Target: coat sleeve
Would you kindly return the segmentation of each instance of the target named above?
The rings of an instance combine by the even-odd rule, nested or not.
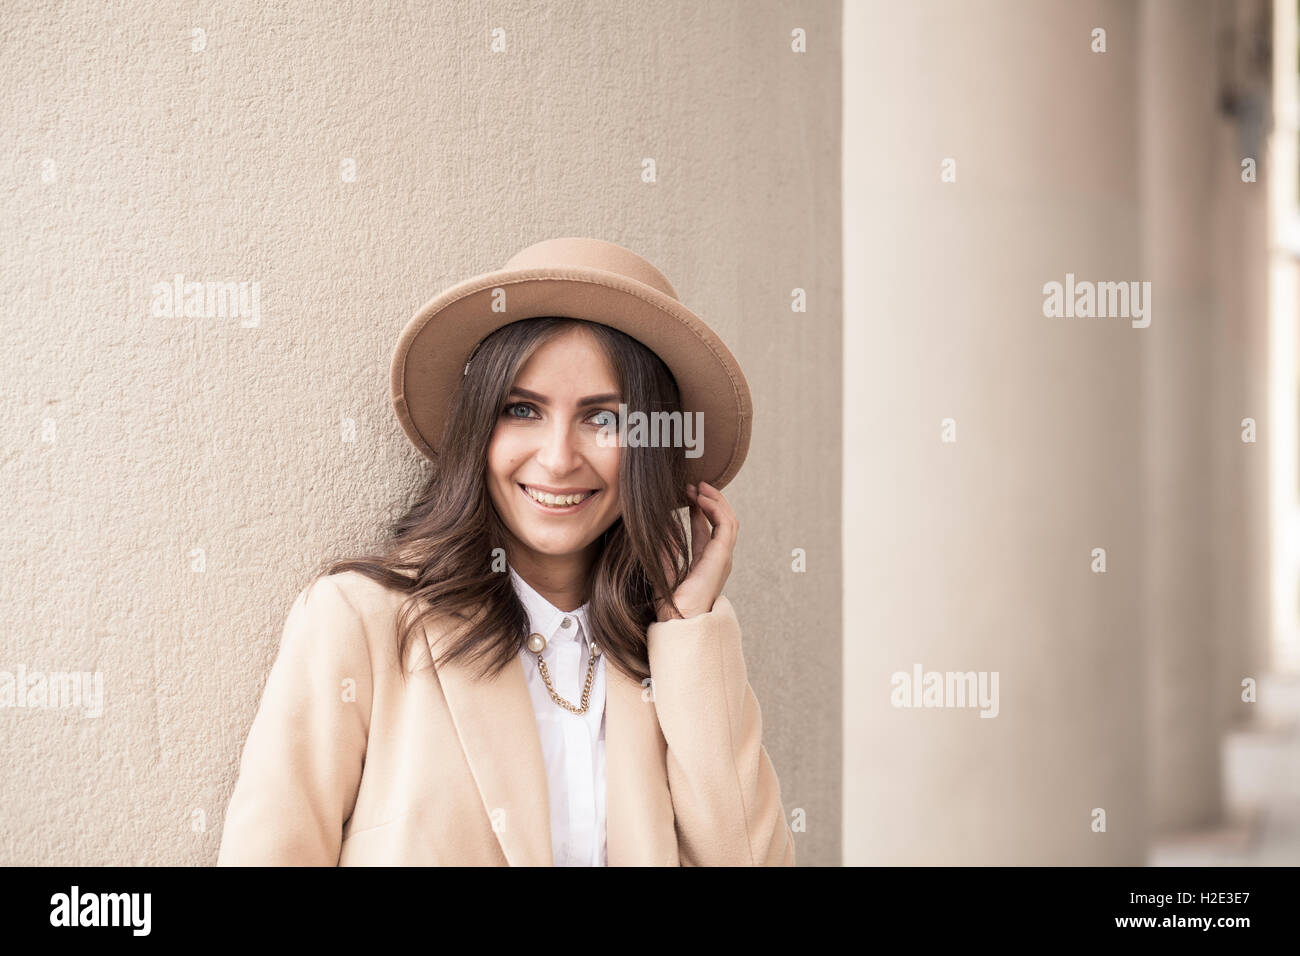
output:
[[[339,862],[343,827],[354,809],[363,766],[370,719],[372,672],[363,621],[332,576],[319,578],[300,592],[288,614],[278,652],[245,743],[238,778],[226,810],[218,866],[312,865],[335,866]]]
[[[655,709],[667,746],[667,775],[672,798],[682,865],[794,865],[794,841],[784,813],[778,778],[761,740],[761,717],[758,703],[748,682],[738,621],[727,597],[719,596],[711,611],[694,617],[653,623],[646,630]]]

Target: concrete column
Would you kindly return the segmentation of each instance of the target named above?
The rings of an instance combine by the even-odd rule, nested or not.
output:
[[[1213,402],[1205,440],[1214,460],[1214,507],[1216,536],[1214,641],[1218,663],[1212,695],[1223,728],[1247,726],[1259,708],[1242,700],[1244,678],[1259,680],[1269,669],[1270,598],[1268,452],[1270,447],[1268,403],[1268,355],[1269,193],[1275,177],[1275,162],[1269,155],[1272,67],[1258,44],[1272,31],[1265,0],[1219,0],[1215,45],[1217,101],[1208,201],[1212,218],[1207,230],[1213,246]],[[1255,182],[1243,181],[1242,162],[1248,158],[1255,162]],[[1243,441],[1243,420],[1253,421],[1255,442]]]
[[[1140,7],[1139,124],[1142,276],[1152,282],[1156,314],[1142,341],[1144,451],[1148,473],[1143,518],[1148,547],[1143,604],[1149,657],[1147,691],[1143,696],[1150,722],[1149,753],[1145,766],[1155,833],[1211,826],[1219,819],[1221,798],[1219,748],[1222,725],[1216,673],[1215,592],[1223,556],[1216,533],[1215,450],[1239,440],[1232,422],[1215,422],[1216,365],[1214,358],[1216,303],[1212,196],[1216,187],[1216,4],[1211,0],[1144,0]]]
[[[1132,328],[1130,318],[1045,317],[1045,283],[1141,281],[1138,203],[1138,8],[1124,1],[1077,4],[1010,2],[897,4],[881,0],[845,7],[845,605],[845,862],[852,864],[1142,864],[1145,856],[1145,681],[1140,605],[1143,552],[1143,355],[1153,329]],[[997,717],[982,718],[977,708],[894,706],[892,674],[922,671],[998,674]],[[1156,296],[1153,328],[1170,319],[1173,307]],[[1106,29],[1107,52],[1092,52],[1092,30]],[[1106,571],[1099,573],[1094,549],[1105,549]]]

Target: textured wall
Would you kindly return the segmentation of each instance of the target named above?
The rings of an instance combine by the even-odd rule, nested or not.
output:
[[[840,774],[840,4],[832,2],[448,3],[231,4],[199,9],[82,1],[69,4],[9,3],[0,34],[5,120],[0,126],[6,399],[0,489],[9,508],[0,559],[9,625],[0,644],[0,670],[100,672],[102,714],[74,707],[0,708],[0,864],[205,864],[215,861],[224,806],[289,604],[311,568],[369,542],[421,473],[388,405],[388,361],[399,330],[416,308],[447,284],[499,265],[522,246],[553,235],[589,235],[625,244],[655,262],[738,355],[753,389],[757,417],[748,465],[727,492],[743,525],[730,586],[786,807],[806,810],[808,831],[797,834],[800,864],[839,862]],[[166,315],[153,288],[175,278],[243,283],[257,317]],[[808,312],[791,312],[791,289],[807,289]],[[807,30],[808,53],[791,52],[792,29]],[[807,550],[808,572],[790,571],[794,547]],[[506,52],[489,52],[494,27],[505,30]],[[656,160],[657,182],[641,180],[645,157]]]

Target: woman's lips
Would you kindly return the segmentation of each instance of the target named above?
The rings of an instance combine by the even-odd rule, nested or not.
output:
[[[598,489],[590,493],[581,501],[573,505],[561,506],[547,505],[537,500],[530,495],[522,483],[517,483],[520,492],[528,501],[540,511],[547,514],[564,515],[575,513],[583,508],[600,493]]]

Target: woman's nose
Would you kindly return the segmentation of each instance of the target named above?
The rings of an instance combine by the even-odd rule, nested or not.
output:
[[[557,418],[546,432],[542,446],[538,453],[538,460],[547,470],[555,474],[565,474],[575,469],[579,457],[575,439],[570,428]]]

